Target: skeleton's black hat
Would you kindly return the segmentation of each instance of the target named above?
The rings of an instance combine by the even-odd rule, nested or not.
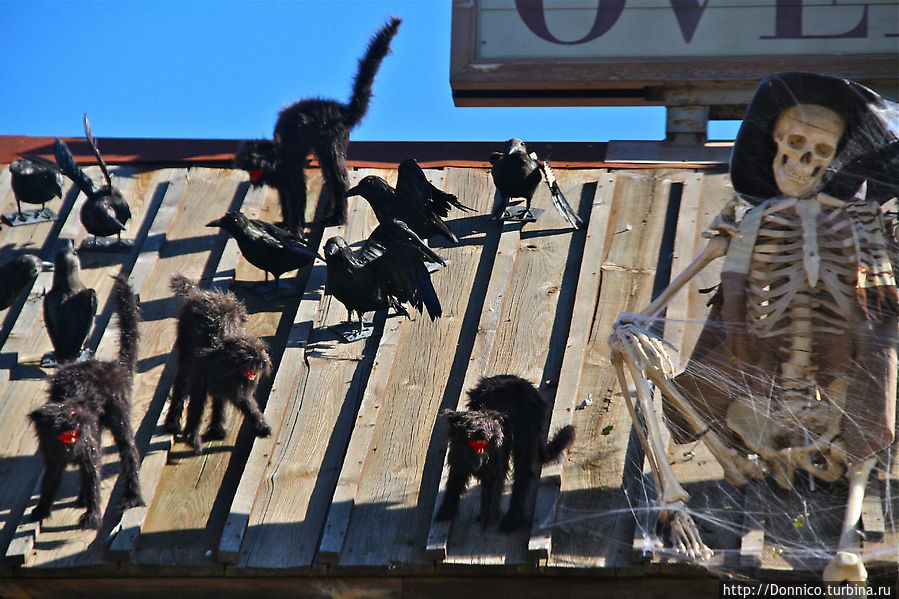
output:
[[[849,199],[864,181],[868,180],[867,197],[882,202],[899,194],[899,105],[886,99],[864,86],[850,80],[810,73],[787,72],[772,74],[763,79],[750,103],[735,141],[731,158],[730,171],[734,189],[755,203],[779,194],[771,166],[778,150],[772,136],[776,120],[782,111],[797,104],[815,104],[825,106],[843,117],[847,124],[835,157],[822,179],[822,192],[841,199]]]

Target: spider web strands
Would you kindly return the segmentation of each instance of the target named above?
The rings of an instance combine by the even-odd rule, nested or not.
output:
[[[561,492],[554,512],[552,550],[547,566],[597,562],[607,567],[630,565],[630,548],[634,526],[633,515],[621,490],[626,449],[631,429],[630,417],[620,396],[611,391],[617,388],[606,342],[620,310],[634,310],[649,304],[667,207],[667,194],[656,194],[657,171],[645,173],[616,172],[604,245],[601,254],[590,258],[600,261],[601,281],[597,303],[593,314],[576,396],[579,404],[592,393],[593,403],[573,412],[572,421],[579,434],[569,458],[563,465]],[[578,531],[596,526],[605,532],[599,536],[584,536]],[[569,519],[583,517],[588,511],[592,518],[569,525]],[[609,520],[602,516],[597,521],[596,514],[609,513]],[[636,245],[634,239],[646,240]]]
[[[711,560],[694,564],[725,575],[781,576],[786,570],[818,576],[826,563],[831,560],[839,540],[846,503],[846,478],[825,482],[798,468],[791,489],[780,488],[771,476],[761,481],[751,481],[746,489],[736,488],[723,481],[721,469],[700,440],[684,445],[669,444],[668,458],[679,480],[692,495],[687,509],[699,526],[703,539],[717,551]],[[874,578],[896,571],[899,548],[896,533],[895,473],[896,445],[879,453],[877,466],[869,479],[860,525],[861,554]],[[745,372],[743,380],[725,378],[719,368],[696,365],[697,375],[709,381],[735,400],[752,395],[756,399],[751,406],[764,430],[787,433],[812,443],[820,431],[809,428],[796,412],[786,411],[779,404],[784,391],[767,377]],[[673,301],[663,322],[666,341],[679,334],[689,341],[674,344],[683,350],[672,358],[683,367],[705,319],[705,297],[696,291],[711,286],[705,281],[692,281],[689,292],[693,298],[684,302]],[[564,487],[562,501],[555,514],[556,533],[570,527],[572,536],[591,533],[593,542],[610,541],[610,523],[622,513],[620,508],[606,509],[586,504],[578,511],[566,511]],[[665,548],[658,546],[656,529],[649,527],[635,535],[652,553],[652,562],[684,563],[684,558],[670,549],[672,541],[663,537]],[[659,507],[634,502],[630,510],[638,522]],[[631,495],[648,497],[652,495],[652,479],[645,475]],[[551,563],[563,563],[562,543],[554,543]],[[843,422],[854,422],[863,429],[866,425],[857,414],[842,413]],[[833,390],[821,389],[821,403],[834,406]],[[851,368],[864,371],[862,364],[854,363]],[[872,371],[869,376],[880,376]]]

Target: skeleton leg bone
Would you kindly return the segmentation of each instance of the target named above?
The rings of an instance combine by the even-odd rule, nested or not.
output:
[[[660,444],[658,425],[651,405],[651,392],[645,379],[630,359],[618,352],[613,352],[612,360],[636,431],[651,469],[658,494],[658,501],[661,507],[660,518],[663,522],[670,518],[671,522],[670,526],[675,548],[679,552],[693,559],[704,560],[710,559],[714,552],[702,542],[697,526],[686,510],[686,504],[690,496],[677,480],[667,460],[666,454]],[[625,361],[633,377],[637,393],[648,429],[648,437],[639,425],[634,404],[629,391],[624,368]]]
[[[876,461],[876,456],[872,456],[863,461],[851,463],[848,468],[847,475],[849,479],[849,490],[841,536],[835,557],[823,572],[823,580],[836,582],[849,581],[863,582],[867,580],[867,572],[862,559],[858,542],[858,525],[861,514],[865,489],[869,475]]]

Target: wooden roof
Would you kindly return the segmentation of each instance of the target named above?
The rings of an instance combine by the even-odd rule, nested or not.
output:
[[[119,457],[108,434],[103,447],[103,526],[99,532],[78,530],[77,472],[68,470],[51,516],[40,529],[29,522],[43,466],[26,413],[45,400],[47,372],[37,364],[50,345],[41,316],[40,293],[50,286],[52,273],[41,273],[31,292],[0,315],[0,556],[0,594],[23,591],[47,597],[90,581],[92,592],[116,594],[126,582],[130,590],[191,589],[201,577],[206,594],[221,596],[247,589],[294,592],[316,596],[361,589],[359,596],[458,596],[464,582],[485,595],[505,591],[629,589],[647,596],[683,597],[717,593],[717,581],[706,569],[654,562],[635,555],[635,518],[624,493],[634,475],[630,417],[608,364],[606,340],[618,313],[648,304],[660,268],[678,270],[698,251],[700,233],[733,193],[721,168],[555,168],[559,185],[589,225],[577,232],[564,225],[541,187],[534,204],[545,212],[534,225],[499,224],[488,216],[494,190],[485,166],[429,166],[427,177],[477,211],[451,214],[450,226],[462,241],[458,246],[434,245],[452,264],[432,276],[445,312],[440,320],[375,316],[375,333],[369,340],[343,345],[328,327],[346,319],[344,307],[324,292],[325,267],[319,263],[281,281],[296,293],[268,302],[248,289],[264,275],[242,259],[233,240],[204,224],[232,208],[271,222],[281,219],[275,191],[249,188],[243,172],[197,164],[161,168],[131,161],[111,169],[134,214],[125,234],[137,240],[130,255],[81,254],[84,282],[98,292],[101,310],[89,342],[102,358],[114,355],[116,338],[109,297],[113,274],[126,272],[139,294],[143,318],[131,416],[142,458],[140,476],[147,507],[117,509]],[[445,445],[440,410],[453,407],[481,375],[515,373],[534,381],[554,404],[552,428],[572,422],[578,430],[577,443],[561,464],[546,467],[534,498],[534,527],[506,536],[476,523],[477,489],[470,490],[452,527],[431,523],[443,486]],[[230,435],[196,453],[161,429],[173,373],[172,348],[178,304],[169,290],[169,277],[176,271],[205,285],[232,289],[248,304],[251,331],[268,341],[276,369],[261,385],[259,399],[274,434],[257,440],[234,408],[229,411]],[[55,223],[1,228],[0,261],[22,246],[49,260],[66,238],[79,244],[86,236],[77,216],[83,196],[67,182]],[[377,223],[365,201],[352,197],[346,226],[309,230],[313,244],[339,233],[352,243],[363,240]],[[721,470],[699,447],[695,461],[681,460],[675,468],[693,485],[721,481]],[[699,294],[686,292],[668,314],[675,319],[701,318],[706,308]],[[0,211],[14,210],[8,168],[0,169]],[[352,181],[373,173],[395,183],[395,169],[351,168]],[[724,531],[711,541],[740,553],[741,534]],[[310,199],[317,199],[323,181],[316,168],[306,173]],[[775,556],[761,563],[761,571],[783,569]],[[885,548],[897,546],[896,532],[887,531]],[[674,586],[652,576],[681,576]],[[593,525],[602,533],[583,534]]]

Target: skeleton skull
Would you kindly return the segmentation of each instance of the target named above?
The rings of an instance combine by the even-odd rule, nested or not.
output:
[[[816,192],[823,174],[835,156],[837,145],[845,129],[845,121],[835,112],[823,106],[812,104],[798,104],[785,110],[779,115],[774,128],[773,136],[778,149],[773,165],[775,181],[780,191],[786,196],[795,198],[804,197]]]

